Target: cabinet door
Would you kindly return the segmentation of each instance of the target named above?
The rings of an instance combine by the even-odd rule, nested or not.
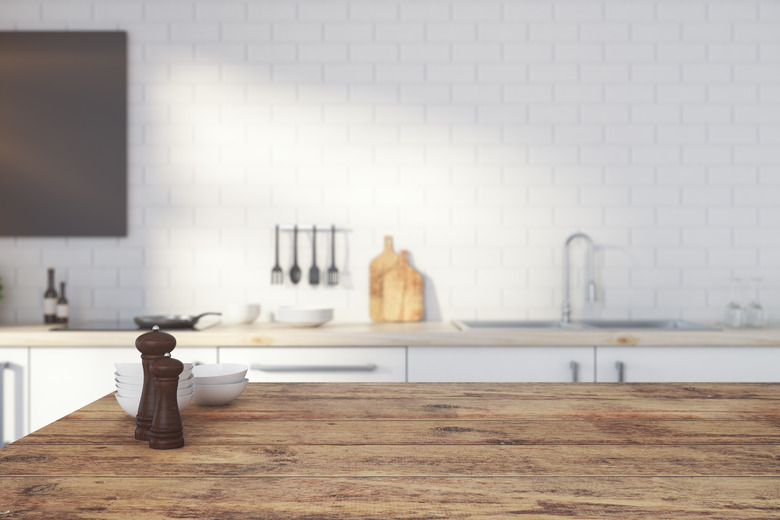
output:
[[[31,361],[30,394],[30,411],[32,432],[114,391],[115,387],[114,374],[114,362],[140,362],[140,354],[135,348],[121,347],[93,347],[77,348],[61,347],[53,348],[35,347],[30,350]],[[184,347],[178,346],[173,353],[175,358],[183,362],[216,363],[216,347]]]
[[[594,347],[519,347],[461,346],[445,347],[422,346],[409,348],[408,373],[409,382],[594,382]]]
[[[780,382],[780,347],[597,347],[597,380],[602,382]]]
[[[0,447],[16,440],[29,433],[28,394],[29,362],[28,357],[28,349],[24,347],[0,347]]]
[[[219,347],[219,361],[225,363],[241,363],[250,366],[247,376],[251,382],[404,382],[406,378],[406,347],[296,347],[276,348],[272,347],[254,348],[231,348]]]

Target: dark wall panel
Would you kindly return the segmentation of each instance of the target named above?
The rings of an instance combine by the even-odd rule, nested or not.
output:
[[[0,236],[123,236],[127,234],[127,37],[125,32],[0,32]]]

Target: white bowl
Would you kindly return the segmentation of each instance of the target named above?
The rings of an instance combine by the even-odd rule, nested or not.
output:
[[[118,394],[115,394],[116,399],[122,409],[129,415],[133,417],[136,417],[139,404],[140,404],[140,395],[137,397],[125,397]],[[185,409],[191,401],[194,395],[194,391],[187,394],[176,397],[179,411]]]
[[[237,398],[245,389],[249,380],[245,378],[241,381],[236,383],[207,385],[200,385],[196,383],[194,391],[193,400],[197,405],[212,406],[225,405]]]
[[[124,376],[119,374],[115,371],[115,381],[127,384],[143,385],[143,376]],[[179,379],[180,382],[187,381],[193,377],[191,370],[181,373]]]
[[[317,327],[332,320],[334,313],[332,308],[310,308],[288,307],[279,307],[276,312],[275,319],[278,322],[297,327]]]
[[[144,380],[140,379],[133,381],[129,382],[123,378],[115,377],[114,382],[118,386],[124,386],[130,388],[140,388],[144,386]],[[195,377],[191,374],[185,379],[179,379],[179,388],[192,384]]]
[[[116,370],[115,374],[126,376],[143,377],[143,370],[142,365],[139,361],[135,363],[115,363]],[[192,369],[193,363],[183,363],[184,367],[183,374]]]
[[[116,386],[118,393],[123,396],[130,397],[140,397],[142,391],[142,387],[131,386],[123,385],[118,383]],[[182,395],[194,391],[194,382],[189,381],[185,386],[180,385],[177,389],[177,395]]]
[[[251,324],[260,316],[260,304],[229,304],[222,312],[221,320],[223,324],[231,325],[238,324]]]
[[[211,385],[235,383],[241,382],[244,378],[249,367],[243,364],[229,363],[219,363],[217,364],[205,364],[199,365],[193,368],[193,375],[196,385]]]

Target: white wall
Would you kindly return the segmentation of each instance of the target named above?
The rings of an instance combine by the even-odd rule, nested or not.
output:
[[[413,265],[427,276],[428,318],[495,317],[556,317],[560,313],[562,243],[576,229],[591,234],[598,246],[598,274],[604,315],[719,320],[732,276],[763,276],[763,299],[770,312],[780,306],[780,19],[780,1],[714,1],[353,0],[242,1],[0,1],[0,26],[4,29],[125,29],[130,41],[130,232],[128,238],[84,239],[0,238],[0,274],[6,287],[0,313],[3,322],[39,322],[47,267],[52,265],[69,284],[74,318],[129,317],[139,313],[208,311],[234,300],[260,301],[267,312],[278,304],[334,305],[339,320],[367,320],[367,262],[381,251],[384,234],[412,253]],[[351,230],[336,245],[344,284],[338,287],[270,286],[274,223],[334,224]],[[309,269],[309,249],[302,241],[302,269]],[[284,236],[283,263],[289,268],[289,240]],[[576,266],[582,266],[583,247],[573,250]]]

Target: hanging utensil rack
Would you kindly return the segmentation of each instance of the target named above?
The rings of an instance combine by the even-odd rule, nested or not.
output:
[[[333,225],[328,223],[327,225],[297,225],[297,228],[299,232],[311,232],[315,226],[318,232],[321,231],[330,231]],[[279,224],[279,231],[292,232],[296,226],[296,225],[289,225]],[[336,232],[347,232],[351,230],[348,228],[338,227],[334,227]],[[270,227],[273,231],[276,227],[276,225]]]
[[[316,227],[316,231],[328,235],[332,235],[330,241],[332,242],[333,233],[336,232],[342,233],[352,231],[348,228],[335,226],[334,224],[320,225],[275,224],[271,228],[275,233],[278,228],[279,232],[291,233],[296,232],[313,233]],[[339,285],[340,280],[340,276],[335,264],[335,253],[331,244],[330,257],[330,261],[322,268],[322,272],[326,277],[324,283],[331,286]],[[276,285],[284,283],[284,275],[280,276],[280,273],[272,272],[272,285]],[[275,255],[278,257],[279,244],[276,241],[275,250]],[[319,278],[318,283],[309,285],[319,285]]]

